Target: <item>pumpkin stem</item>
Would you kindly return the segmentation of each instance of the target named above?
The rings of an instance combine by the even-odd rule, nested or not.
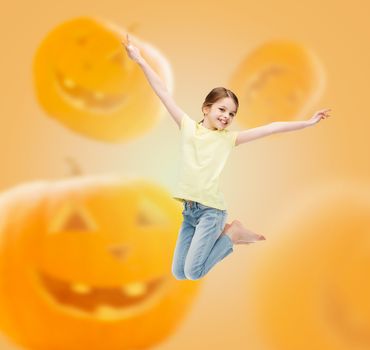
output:
[[[64,159],[69,163],[70,169],[70,174],[68,174],[72,176],[81,175],[83,173],[80,166],[73,157],[65,157]]]
[[[136,32],[136,28],[137,28],[139,24],[138,22],[134,22],[130,24],[127,29],[127,32],[130,32],[135,33]]]

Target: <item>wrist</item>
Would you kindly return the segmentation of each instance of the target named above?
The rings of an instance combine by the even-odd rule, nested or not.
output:
[[[307,126],[313,126],[315,124],[315,120],[311,120],[313,119],[306,121]]]
[[[144,58],[140,57],[136,62],[142,67],[144,66],[146,62],[145,62]]]

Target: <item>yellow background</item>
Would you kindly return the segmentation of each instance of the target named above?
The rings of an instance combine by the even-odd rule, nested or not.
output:
[[[201,105],[206,94],[215,86],[227,86],[228,79],[241,60],[258,45],[268,40],[278,38],[294,40],[312,49],[320,58],[327,76],[326,88],[320,100],[314,105],[307,119],[318,109],[332,108],[331,117],[310,128],[272,136],[239,146],[232,154],[223,175],[223,191],[228,204],[229,221],[236,218],[267,237],[275,235],[274,224],[279,221],[279,216],[300,194],[330,183],[370,183],[369,139],[370,36],[369,3],[365,1],[293,1],[251,0],[209,1],[100,1],[92,0],[38,1],[26,2],[17,0],[2,6],[0,29],[1,54],[0,79],[1,98],[0,157],[2,163],[0,175],[0,191],[16,184],[42,178],[57,178],[66,176],[70,172],[64,157],[74,157],[86,173],[102,173],[114,171],[139,175],[150,174],[152,180],[171,188],[175,180],[175,167],[179,154],[179,130],[168,114],[164,114],[163,118],[151,132],[127,143],[117,144],[102,143],[82,137],[46,116],[36,101],[33,88],[31,68],[34,52],[46,33],[62,22],[81,15],[99,16],[112,21],[125,28],[136,23],[135,33],[161,50],[171,64],[174,76],[174,96],[179,106],[197,121],[202,119]],[[254,256],[263,254],[266,242],[259,244],[234,248],[234,253],[213,269],[207,276],[199,296],[178,331],[154,349],[168,350],[203,349],[207,346],[214,349],[245,349],[250,345],[248,333],[254,330],[242,320],[246,309],[242,285],[248,282],[248,269],[252,269]],[[0,345],[3,350],[17,349],[2,338]],[[239,130],[236,117],[231,129]]]

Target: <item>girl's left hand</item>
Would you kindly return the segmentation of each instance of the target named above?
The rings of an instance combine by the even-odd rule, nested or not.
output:
[[[127,34],[127,42],[126,44],[123,40],[121,41],[123,45],[124,45],[128,55],[132,60],[138,63],[143,59],[142,57],[139,49],[131,43],[131,40],[128,33]]]
[[[312,125],[313,125],[317,123],[322,119],[324,119],[330,116],[328,113],[332,110],[330,109],[323,109],[318,111],[309,119],[309,123]]]

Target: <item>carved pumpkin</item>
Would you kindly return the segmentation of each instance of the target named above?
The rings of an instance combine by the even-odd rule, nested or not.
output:
[[[164,189],[144,180],[128,181],[114,175],[98,176],[93,175],[55,181],[42,181],[21,185],[5,192],[0,197],[0,328],[17,343],[31,349],[127,349],[148,347],[161,341],[173,331],[186,312],[198,289],[199,281],[177,281],[171,274],[171,260],[181,220],[180,208]]]
[[[112,142],[123,141],[134,138],[151,130],[158,121],[164,109],[160,101],[148,83],[139,65],[131,60],[125,51],[121,42],[126,36],[126,32],[117,26],[102,20],[86,17],[81,17],[62,23],[50,32],[42,41],[35,54],[33,65],[33,74],[37,100],[48,115],[69,128],[87,137]],[[172,75],[169,64],[163,55],[156,49],[130,33],[133,44],[139,48],[142,55],[165,83],[168,89],[172,92]]]
[[[324,71],[317,57],[303,45],[289,41],[275,40],[262,45],[249,54],[235,70],[230,80],[230,88],[238,95],[240,106],[238,113],[238,121],[241,125],[253,127],[277,121],[298,119],[305,116],[308,111],[321,95],[324,87]]]
[[[325,350],[370,349],[370,284],[368,279],[370,266],[370,188],[342,183],[308,194],[308,199],[301,196],[298,204],[281,216],[282,223],[276,232],[276,238],[271,237],[270,245],[253,263],[254,268],[250,277],[252,282],[248,283],[247,290],[249,304],[247,317],[253,317],[250,321],[260,341],[264,342],[261,348],[280,350]]]

